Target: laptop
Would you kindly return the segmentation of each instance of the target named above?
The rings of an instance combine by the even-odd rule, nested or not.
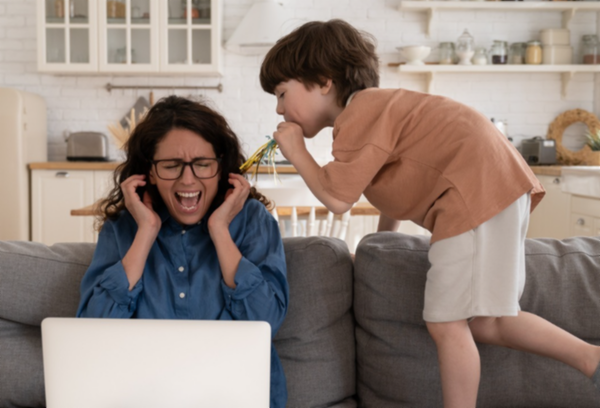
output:
[[[265,322],[233,321],[116,319],[61,318],[46,318],[41,322],[45,387],[47,408],[151,408],[156,407],[269,408],[271,335],[270,325]]]

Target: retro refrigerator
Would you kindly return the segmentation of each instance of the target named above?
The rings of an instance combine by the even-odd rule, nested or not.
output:
[[[38,95],[10,88],[0,88],[0,240],[30,240],[30,178],[28,164],[34,162],[47,162],[47,121],[46,104],[43,98]]]

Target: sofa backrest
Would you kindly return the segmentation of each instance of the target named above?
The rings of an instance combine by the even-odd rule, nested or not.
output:
[[[430,265],[428,261],[429,238],[393,233],[377,233],[365,237],[358,246],[355,261],[354,312],[356,320],[357,360],[357,391],[359,407],[442,407],[442,399],[436,347],[429,335],[422,316],[426,275]],[[600,238],[578,237],[561,241],[552,239],[527,239],[526,244],[526,259],[527,277],[525,289],[520,303],[522,310],[534,313],[589,342],[600,344]],[[522,352],[489,345],[479,345],[482,368],[477,407],[600,407],[600,395],[589,379],[576,370],[553,360]]]
[[[355,350],[353,317],[351,313],[353,272],[352,261],[345,242],[331,238],[313,237],[309,238],[290,238],[284,240],[290,290],[290,304],[288,314],[274,341],[286,373],[289,398],[288,407],[329,406],[355,407]],[[40,324],[45,317],[69,317],[75,315],[79,301],[79,287],[81,279],[91,261],[95,245],[83,243],[67,243],[50,246],[31,242],[0,242],[0,407],[45,407]]]

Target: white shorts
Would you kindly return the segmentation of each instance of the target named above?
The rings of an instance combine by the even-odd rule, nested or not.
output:
[[[525,285],[525,255],[524,244],[529,220],[530,204],[530,195],[528,192],[503,211],[474,229],[453,237],[441,240],[432,244],[428,255],[431,266],[427,274],[423,319],[428,322],[449,322],[481,316],[516,316],[520,310],[519,301]]]

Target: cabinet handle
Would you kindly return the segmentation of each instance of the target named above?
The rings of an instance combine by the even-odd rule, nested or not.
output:
[[[585,224],[585,220],[583,218],[579,218],[578,220],[577,218],[576,224],[580,226],[584,226]]]
[[[69,172],[62,171],[55,173],[55,177],[60,178],[68,178],[69,176]]]
[[[560,184],[560,178],[556,178],[553,180],[553,184]]]

